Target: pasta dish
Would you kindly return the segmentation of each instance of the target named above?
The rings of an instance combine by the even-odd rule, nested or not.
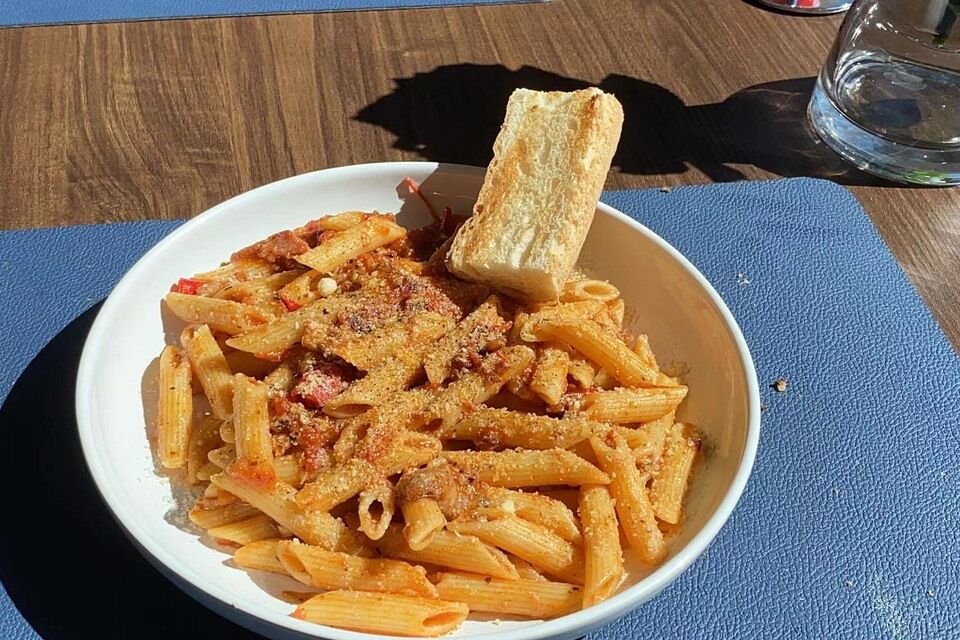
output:
[[[236,567],[288,575],[303,585],[290,593],[295,617],[324,625],[393,635],[434,636],[454,629],[473,611],[536,619],[554,618],[595,604],[615,594],[624,577],[624,552],[653,567],[661,562],[681,521],[684,496],[701,441],[692,427],[675,419],[688,388],[660,369],[646,335],[632,335],[624,324],[624,302],[611,282],[577,277],[567,282],[556,300],[533,303],[508,297],[480,281],[465,281],[449,272],[445,259],[462,220],[447,209],[426,227],[407,231],[389,214],[350,211],[317,219],[244,248],[214,270],[179,279],[164,301],[186,325],[178,340],[160,354],[157,454],[175,480],[203,489],[189,519],[232,553]]]

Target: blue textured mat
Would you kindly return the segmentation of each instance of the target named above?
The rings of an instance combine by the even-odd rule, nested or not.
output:
[[[507,4],[539,0],[1,0],[0,5],[0,26],[11,26],[139,20],[304,12],[316,12],[453,6],[484,4]]]
[[[710,549],[673,586],[629,616],[588,636],[592,640],[620,638],[960,638],[960,361],[856,201],[846,190],[828,181],[798,180],[606,193],[604,200],[644,222],[686,254],[716,286],[741,324],[756,359],[766,410],[755,471],[739,506]],[[100,503],[80,457],[72,414],[72,386],[79,352],[93,313],[83,313],[109,292],[124,270],[177,223],[154,222],[1,233],[0,318],[3,328],[0,398],[11,392],[0,410],[0,483],[24,489],[7,492],[7,520],[0,557],[0,636],[13,639],[109,637],[246,639],[255,636],[203,609],[168,583],[135,552]],[[788,391],[776,394],[766,385],[782,375],[790,379]],[[46,545],[59,549],[51,561],[38,552]]]

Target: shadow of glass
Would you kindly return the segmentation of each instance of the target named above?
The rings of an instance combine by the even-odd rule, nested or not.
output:
[[[95,306],[73,321],[38,354],[16,383],[0,410],[0,482],[17,490],[7,492],[6,511],[17,520],[6,525],[0,550],[0,580],[20,613],[40,636],[48,640],[71,640],[90,637],[160,640],[173,636],[255,640],[261,637],[225,620],[187,596],[152,567],[125,536],[104,505],[84,464],[76,427],[73,398],[77,367],[84,340],[100,305]]]
[[[826,178],[848,185],[893,186],[848,164],[821,141],[807,125],[806,108],[815,78],[797,78],[755,85],[738,91],[722,102],[691,106],[658,84],[622,75],[609,75],[597,86],[616,95],[626,111],[623,135],[613,163],[622,173],[646,175],[680,174],[695,167],[718,183],[746,178],[734,165],[751,165],[783,177],[805,176]],[[443,66],[408,78],[395,79],[395,90],[357,112],[355,120],[380,126],[396,135],[394,148],[414,152],[428,160],[484,166],[489,163],[509,95],[516,87],[566,91],[587,88],[591,83],[527,66],[512,71],[501,65],[460,64]]]

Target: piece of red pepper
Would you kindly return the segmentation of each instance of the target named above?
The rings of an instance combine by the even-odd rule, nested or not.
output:
[[[299,302],[286,296],[281,294],[279,297],[281,301],[284,305],[288,311],[292,312],[298,310],[303,306]]]
[[[171,291],[188,295],[196,295],[203,283],[201,281],[189,278],[180,278],[176,284],[171,287]]]

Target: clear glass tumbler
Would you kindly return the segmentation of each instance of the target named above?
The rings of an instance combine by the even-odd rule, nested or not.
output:
[[[846,15],[838,37],[818,78],[807,112],[813,127],[829,146],[861,169],[898,181],[932,185],[960,185],[960,0],[857,0]]]

